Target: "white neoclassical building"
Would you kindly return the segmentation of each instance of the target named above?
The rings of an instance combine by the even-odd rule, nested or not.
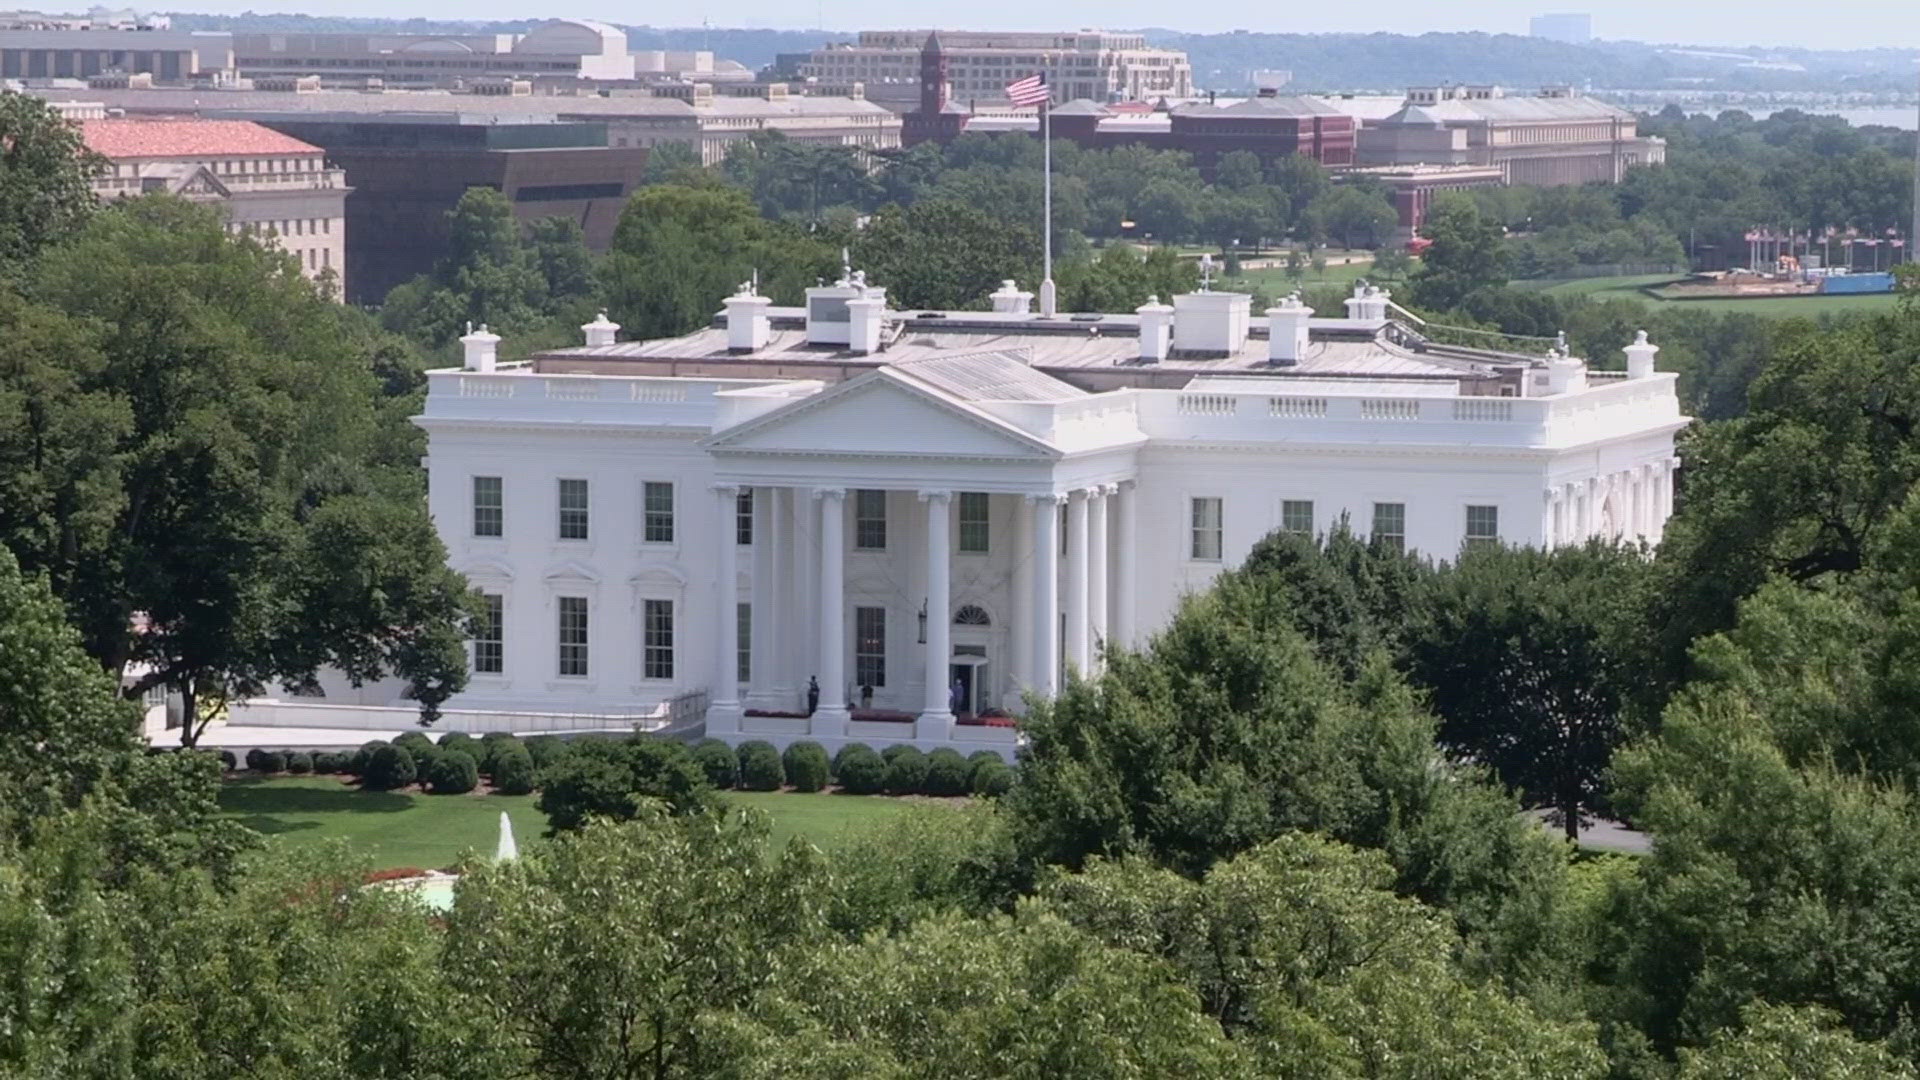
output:
[[[720,737],[1009,746],[1013,732],[977,721],[1098,666],[1103,646],[1138,644],[1166,621],[1184,593],[1200,589],[1274,529],[1320,533],[1344,515],[1360,533],[1446,559],[1479,540],[1550,546],[1603,536],[1657,540],[1672,506],[1673,435],[1687,422],[1644,334],[1621,372],[1600,373],[1555,350],[1540,358],[1429,343],[1380,290],[1359,288],[1338,317],[1321,317],[1292,299],[1255,316],[1245,295],[1204,290],[1123,314],[1041,317],[1009,282],[988,312],[894,312],[881,289],[852,274],[809,291],[805,308],[777,308],[744,286],[709,327],[676,339],[622,343],[605,317],[586,327],[587,345],[500,365],[485,329],[468,335],[464,368],[433,372],[420,425],[428,432],[431,510],[454,564],[484,596],[488,614],[472,645],[472,684],[448,706],[455,714],[639,715],[670,701],[705,702],[707,732]]]

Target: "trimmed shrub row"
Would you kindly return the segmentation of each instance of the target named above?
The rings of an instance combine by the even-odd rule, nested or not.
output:
[[[262,773],[349,775],[361,777],[363,787],[373,790],[392,790],[419,782],[434,794],[462,794],[476,790],[481,776],[489,778],[497,792],[516,796],[534,792],[540,755],[551,761],[565,753],[568,743],[548,735],[523,742],[509,732],[491,732],[477,740],[462,732],[446,732],[437,743],[421,731],[406,731],[391,741],[373,740],[350,752],[278,751],[255,747],[244,758],[247,769]],[[230,751],[220,751],[224,765],[230,769],[237,765]]]

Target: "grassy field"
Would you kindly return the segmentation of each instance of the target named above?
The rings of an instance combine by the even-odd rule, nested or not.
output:
[[[1854,312],[1890,312],[1898,301],[1893,294],[1798,297],[1776,297],[1679,301],[1663,300],[1639,291],[1644,287],[1655,286],[1680,279],[1671,274],[1597,278],[1539,284],[1541,293],[1559,296],[1589,296],[1597,300],[1627,299],[1653,306],[1670,307],[1685,311],[1734,312],[1774,317],[1807,317]],[[1528,287],[1528,282],[1515,282],[1517,287]]]
[[[468,848],[490,852],[497,841],[499,814],[506,810],[521,846],[537,843],[546,826],[545,815],[534,808],[534,796],[436,796],[414,793],[364,792],[337,777],[236,778],[225,782],[220,793],[221,807],[229,818],[293,845],[309,845],[341,837],[371,860],[375,868],[412,867],[428,869],[451,865]],[[765,811],[771,819],[773,845],[783,845],[794,835],[803,835],[823,848],[831,848],[852,830],[907,809],[910,801],[885,798],[818,794],[729,792],[727,799]]]
[[[1322,274],[1316,275],[1309,266],[1297,282],[1287,274],[1284,266],[1246,270],[1238,277],[1224,277],[1216,279],[1216,288],[1238,291],[1257,291],[1273,296],[1282,296],[1298,288],[1307,289],[1332,285],[1346,287],[1362,277],[1373,281],[1373,266],[1371,262],[1357,262],[1351,264],[1327,266]]]

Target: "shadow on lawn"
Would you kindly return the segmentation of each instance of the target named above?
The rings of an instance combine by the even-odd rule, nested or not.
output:
[[[230,779],[222,784],[218,798],[221,809],[244,825],[261,833],[274,834],[318,827],[316,821],[287,818],[338,812],[361,813],[392,813],[405,811],[413,807],[417,798],[410,794],[368,791],[346,784],[328,788],[280,786],[258,779]]]

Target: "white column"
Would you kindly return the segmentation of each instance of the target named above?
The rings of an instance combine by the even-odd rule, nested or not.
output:
[[[1018,710],[1025,691],[1032,686],[1033,645],[1031,608],[1034,592],[1033,555],[1020,550],[1023,545],[1028,545],[1033,534],[1032,505],[1025,497],[1012,496],[1013,523],[1009,553],[1013,566],[1008,610],[1002,618],[1009,631],[1010,672],[1009,691],[1002,705],[1011,710]]]
[[[1114,511],[1111,531],[1115,552],[1115,579],[1114,602],[1111,623],[1111,638],[1120,648],[1133,649],[1137,642],[1136,611],[1137,588],[1136,525],[1138,497],[1134,480],[1125,480],[1116,485],[1114,497]]]
[[[1033,630],[1032,688],[1038,695],[1051,697],[1058,688],[1059,654],[1059,531],[1058,508],[1061,503],[1061,495],[1031,495],[1033,579],[1032,609],[1029,613]]]
[[[737,612],[739,598],[737,565],[736,522],[738,486],[717,483],[712,489],[714,496],[717,582],[715,660],[707,714],[707,730],[711,733],[739,731],[741,711],[738,680],[739,631]]]
[[[952,619],[950,588],[950,520],[951,492],[921,491],[920,498],[926,503],[926,596],[927,618],[924,706],[916,724],[916,737],[921,740],[948,740],[954,716],[951,709],[948,675],[952,652],[950,640]]]
[[[796,491],[788,486],[773,489],[774,549],[771,554],[776,568],[776,608],[769,624],[775,640],[769,654],[773,665],[775,709],[794,710],[801,700],[800,691],[810,665],[799,662],[798,643],[808,639],[802,621],[804,608],[800,586],[803,579],[801,560],[804,547],[796,516]]]
[[[1112,485],[1100,485],[1089,493],[1087,535],[1089,552],[1088,579],[1090,634],[1090,672],[1099,666],[1101,651],[1110,635],[1109,610],[1109,538],[1108,515],[1109,496],[1114,489]]]
[[[1084,677],[1091,671],[1089,646],[1088,513],[1088,493],[1084,490],[1074,490],[1068,495],[1066,602],[1067,615],[1065,649],[1069,668]]]
[[[845,659],[847,650],[845,622],[844,568],[845,494],[844,489],[822,488],[813,493],[820,507],[818,533],[820,558],[817,680],[820,692],[819,704],[812,718],[811,734],[831,738],[844,737],[850,710],[846,701]]]
[[[777,598],[780,587],[777,581],[776,560],[777,529],[774,520],[774,489],[763,484],[752,487],[752,566],[750,644],[750,681],[745,703],[756,708],[778,708],[775,688],[778,684],[780,664],[775,656],[776,644],[775,621],[780,617],[781,603]]]

